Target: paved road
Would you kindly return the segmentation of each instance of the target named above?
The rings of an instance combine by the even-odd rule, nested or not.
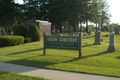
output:
[[[101,76],[97,75],[85,74],[79,73],[69,72],[63,71],[53,70],[38,68],[25,66],[12,64],[6,63],[4,63],[0,62],[0,70],[3,71],[11,72],[25,75],[34,76],[47,78],[55,80],[120,80],[120,78],[113,77]]]

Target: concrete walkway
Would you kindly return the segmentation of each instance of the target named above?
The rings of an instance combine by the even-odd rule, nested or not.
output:
[[[25,66],[12,64],[6,63],[4,63],[0,62],[0,71],[4,71],[16,73],[26,75],[33,76],[42,77],[55,80],[120,80],[120,78],[111,77],[103,76],[96,75],[86,74],[79,73],[69,72],[63,71],[53,70],[38,68]]]

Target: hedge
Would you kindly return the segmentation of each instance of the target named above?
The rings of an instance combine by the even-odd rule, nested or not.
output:
[[[24,43],[24,37],[22,36],[0,36],[0,47],[8,46],[12,46],[22,44]]]
[[[31,41],[33,42],[42,40],[41,39],[41,37],[40,32],[37,26],[38,25],[31,25],[29,28],[28,32],[27,33],[27,37],[31,37]]]
[[[24,26],[20,26],[16,27],[13,31],[14,36],[15,35],[24,36],[25,37],[27,33],[26,28],[25,30]]]
[[[29,37],[25,37],[24,39],[24,43],[28,43],[31,42],[31,38]]]

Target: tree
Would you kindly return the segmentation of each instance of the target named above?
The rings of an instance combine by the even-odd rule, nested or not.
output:
[[[99,8],[98,6],[99,10],[99,15],[98,13],[99,17],[98,15],[99,21],[97,22],[101,24],[101,29],[102,31],[103,24],[109,24],[110,20],[109,22],[111,15],[107,12],[109,11],[109,7],[106,1],[107,0],[99,0]]]
[[[99,2],[98,4],[98,0],[86,0],[86,3],[84,4],[86,4],[84,8],[85,18],[84,16],[86,23],[86,32],[88,32],[88,28],[89,26],[88,25],[88,21],[92,22],[96,22],[97,20],[98,6]]]
[[[28,31],[27,36],[28,37],[30,37],[32,42],[39,41],[41,40],[41,37],[40,32],[37,26],[38,25],[31,25]]]
[[[73,32],[75,32],[76,31],[79,24],[79,23],[82,24],[84,22],[86,22],[86,30],[88,33],[88,21],[93,22],[97,24],[98,22],[98,21],[106,23],[107,21],[108,23],[109,17],[106,15],[107,13],[105,8],[107,5],[101,7],[102,2],[105,2],[102,0],[23,0],[24,2],[24,10],[23,10],[25,15],[27,16],[26,19],[34,19],[49,20],[52,24],[52,25],[57,27],[55,28],[58,28],[61,33],[62,31],[62,25],[64,25],[64,23],[67,23],[73,26]],[[101,12],[103,9],[102,15],[101,17]],[[82,32],[82,28],[81,26],[81,30]],[[104,12],[104,17],[103,15]]]
[[[1,9],[0,14],[0,26],[1,26],[3,30],[3,34],[5,34],[5,26],[9,26],[8,27],[18,24],[17,21],[18,21],[17,17],[20,17],[20,13],[21,15],[19,8],[18,9],[18,4],[15,4],[14,0],[2,0],[0,3],[0,11]]]
[[[69,19],[70,10],[71,6],[70,8],[71,5],[70,2],[62,0],[50,0],[49,3],[48,7],[49,5],[49,10],[48,14],[47,14],[49,19],[52,23],[52,24],[58,28],[60,32],[62,32],[61,27],[62,29],[62,23],[63,23]]]

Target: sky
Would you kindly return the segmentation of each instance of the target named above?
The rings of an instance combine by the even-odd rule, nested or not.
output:
[[[113,23],[118,23],[120,26],[120,0],[106,0],[109,6],[110,6],[109,9],[109,13],[110,13],[112,17],[110,19],[112,24]]]
[[[110,19],[111,23],[118,23],[120,26],[120,10],[119,12],[120,8],[120,0],[106,0],[109,6],[109,13],[111,14],[111,18]],[[23,3],[22,0],[18,0],[18,1],[21,5]]]

